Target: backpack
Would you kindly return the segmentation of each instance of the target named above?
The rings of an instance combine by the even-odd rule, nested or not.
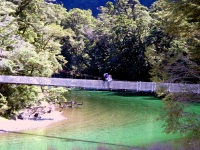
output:
[[[104,77],[107,78],[108,78],[108,73],[106,73]]]

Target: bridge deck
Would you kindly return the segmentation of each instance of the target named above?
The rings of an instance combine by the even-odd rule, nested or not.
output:
[[[164,87],[170,92],[187,92],[200,93],[200,84],[186,84],[166,83],[145,82],[140,82],[120,81],[113,81],[109,83],[105,81],[99,80],[93,80],[79,79],[59,78],[55,78],[37,77],[17,76],[10,76],[0,75],[0,83],[5,84],[24,84],[28,85],[49,86],[56,86],[69,87],[84,88],[88,89],[109,90],[119,90],[148,92],[154,92],[160,87]]]

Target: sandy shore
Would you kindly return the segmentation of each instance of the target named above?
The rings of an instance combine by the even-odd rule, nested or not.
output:
[[[62,112],[54,111],[53,112],[43,115],[41,119],[37,120],[21,120],[19,119],[15,121],[16,120],[9,120],[2,118],[0,118],[0,133],[4,133],[14,131],[20,131],[34,129],[38,128],[45,127],[55,122],[56,122],[67,119],[68,118],[63,117],[61,113]]]

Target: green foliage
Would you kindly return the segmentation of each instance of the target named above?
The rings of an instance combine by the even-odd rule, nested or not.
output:
[[[164,17],[166,20],[166,26],[167,32],[170,32],[170,34],[177,34],[181,36],[188,37],[195,35],[193,34],[198,34],[197,31],[198,33],[200,22],[200,15],[199,17],[200,10],[199,6],[200,4],[198,0],[176,0],[172,3],[168,0],[159,0],[162,2],[162,6],[164,5],[168,5],[165,8],[166,11],[171,12],[169,13],[164,15]],[[175,28],[172,28],[173,27]]]
[[[165,1],[161,4],[165,4],[169,7],[166,7],[166,11],[169,12],[164,15],[165,23],[166,27],[165,28],[166,32],[170,33],[172,35],[177,35],[184,38],[187,42],[188,46],[190,46],[189,55],[190,58],[196,62],[200,62],[199,44],[200,42],[199,34],[200,24],[200,19],[199,12],[200,14],[200,9],[199,4],[200,6],[199,0],[184,0],[186,1],[180,0],[182,1],[175,0],[174,3],[171,3],[171,2],[167,0],[162,0]]]
[[[168,94],[163,100],[166,112],[161,118],[163,120],[164,118],[165,122],[164,126],[165,128],[165,132],[168,133],[176,133],[178,132],[189,136],[191,139],[200,140],[200,130],[199,126],[200,126],[199,118],[199,114],[193,110],[190,110],[190,107],[189,107],[191,104],[187,102],[192,98],[195,99],[200,97],[194,96],[191,97],[191,95],[187,93],[178,93],[176,94]]]
[[[38,1],[34,0],[30,1],[23,0],[23,1],[17,3],[18,8],[17,6],[14,13],[13,10],[11,16],[3,16],[0,25],[4,28],[1,28],[0,33],[2,33],[1,43],[1,47],[3,59],[1,61],[2,67],[2,72],[5,74],[10,74],[36,76],[50,76],[59,69],[61,69],[61,65],[58,60],[64,64],[66,62],[60,54],[60,38],[64,36],[66,33],[58,23],[61,23],[66,13],[65,9],[60,6],[47,3],[42,0]]]
[[[56,103],[65,102],[67,101],[66,97],[68,93],[68,90],[66,88],[60,87],[43,87],[42,90],[44,96],[45,94],[44,100],[47,100],[45,101]]]
[[[172,23],[169,28],[167,18],[170,19],[172,14],[171,15],[172,7],[170,10],[169,4],[165,1],[158,1],[152,5],[151,10],[151,15],[153,19],[152,28],[150,34],[147,38],[146,44],[147,48],[146,55],[147,59],[152,66],[151,73],[153,81],[166,82],[192,82],[196,83],[199,77],[197,72],[199,72],[198,65],[198,59],[194,61],[194,56],[198,57],[198,51],[196,46],[199,45],[193,42],[194,46],[191,46],[191,42],[194,41],[191,37],[185,37],[180,35],[185,31],[181,31],[181,33],[171,34],[179,31],[176,30],[177,24],[173,26]],[[196,50],[196,55],[191,54]],[[177,68],[183,68],[181,70]],[[196,68],[195,71],[192,69]]]
[[[68,12],[67,17],[63,23],[64,27],[70,34],[67,35],[63,40],[63,44],[64,44],[63,48],[62,53],[65,57],[67,59],[68,63],[65,67],[65,69],[72,71],[77,71],[77,69],[80,73],[82,70],[87,69],[89,56],[88,57],[89,49],[94,46],[93,45],[93,41],[90,40],[93,38],[93,32],[96,25],[97,20],[93,17],[91,12],[92,11],[88,10],[73,9]]]
[[[63,24],[66,30],[71,31],[71,34],[68,34],[63,40],[63,44],[64,44],[62,53],[65,57],[68,62],[66,66],[65,65],[65,70],[70,71],[75,71],[82,74],[89,74],[98,76],[102,76],[105,71],[110,73],[114,75],[119,75],[116,78],[128,80],[148,80],[148,71],[149,67],[147,62],[145,59],[145,39],[149,32],[150,27],[151,23],[151,17],[149,16],[148,9],[140,4],[139,1],[129,1],[127,0],[123,1],[121,0],[116,2],[115,6],[113,3],[109,2],[103,7],[99,8],[101,12],[97,18],[92,17],[92,14],[90,10],[86,11],[87,10],[74,9],[70,10]]]
[[[199,2],[195,0],[193,1],[188,0],[182,1],[183,0],[178,1],[160,0],[153,4],[151,8],[150,13],[153,19],[152,26],[150,34],[147,38],[146,44],[147,48],[146,55],[147,59],[152,67],[150,72],[152,76],[152,80],[157,82],[188,83],[199,83],[200,79],[199,52],[198,44],[199,46],[199,16],[197,16],[197,12],[199,15]],[[166,112],[166,114],[160,118],[166,120],[164,125],[166,133],[174,133],[179,132],[188,135],[190,139],[194,139],[199,140],[200,134],[199,114],[195,113],[192,111],[188,111],[188,103],[198,103],[200,99],[199,95],[192,92],[192,89],[187,89],[187,93],[169,93],[162,89],[160,89],[157,93],[164,97],[163,100]]]
[[[60,53],[60,48],[61,46],[59,42],[59,38],[63,37],[66,32],[60,27],[59,23],[61,23],[66,13],[65,9],[60,6],[54,5],[47,3],[46,3],[42,0],[39,1],[25,1],[23,2],[27,4],[25,8],[22,2],[21,4],[20,4],[18,9],[19,10],[15,13],[21,17],[18,19],[19,25],[19,31],[18,31],[21,36],[25,37],[26,40],[34,46],[36,52],[39,56],[40,57],[46,53],[47,51],[48,55],[46,55],[48,63],[43,63],[45,64],[54,72],[55,72],[59,69],[61,69],[61,65],[56,61],[57,57]],[[49,76],[53,73],[51,73],[46,76]]]
[[[1,92],[0,109],[0,115],[7,116],[7,117],[12,115],[14,114],[21,109],[26,108],[24,107],[30,106],[38,102],[38,93],[39,87],[32,86],[18,85],[1,85]]]
[[[0,15],[3,16],[9,14],[14,13],[17,7],[18,6],[9,1],[5,0],[1,0],[0,9]]]
[[[144,58],[145,47],[145,43],[144,43],[146,35],[148,35],[150,24],[151,17],[149,16],[147,8],[143,6],[137,1],[118,0],[114,6],[112,3],[107,3],[106,6],[101,8],[102,12],[99,16],[99,20],[101,20],[99,26],[100,30],[98,30],[98,38],[99,38],[96,49],[106,54],[101,56],[98,61],[101,63],[103,63],[101,68],[104,68],[104,71],[109,71],[113,74],[119,74],[121,79],[130,80],[148,80],[148,74],[144,74],[143,70],[144,71],[148,72],[148,65]]]
[[[2,0],[0,6],[0,73],[7,75],[39,76],[50,77],[54,73],[61,69],[66,62],[64,58],[61,54],[61,46],[60,41],[62,37],[69,33],[65,31],[61,25],[60,25],[65,18],[67,13],[65,9],[61,6],[50,3],[48,3],[43,0],[24,0],[16,1]],[[14,112],[33,104],[37,103],[38,99],[38,94],[39,90],[38,87],[21,85],[20,86],[8,85],[1,85],[0,91],[2,95],[0,104],[0,108],[2,113],[0,115],[10,115]]]
[[[6,97],[1,94],[0,95],[0,113],[1,115],[5,113],[8,108]]]

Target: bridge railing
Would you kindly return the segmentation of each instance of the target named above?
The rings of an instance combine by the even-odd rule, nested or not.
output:
[[[113,80],[112,82],[109,82],[101,80],[93,80],[79,79],[59,78],[55,78],[37,77],[17,76],[10,76],[0,75],[0,83],[7,84],[25,84],[29,85],[48,86],[57,86],[68,87],[85,88],[89,89],[110,90],[118,90],[135,91],[150,92],[154,92],[160,88],[162,87],[164,88],[169,92],[184,92],[199,93],[200,95],[200,84],[185,84],[169,83],[165,83],[145,82],[139,82],[121,81],[117,81]]]

